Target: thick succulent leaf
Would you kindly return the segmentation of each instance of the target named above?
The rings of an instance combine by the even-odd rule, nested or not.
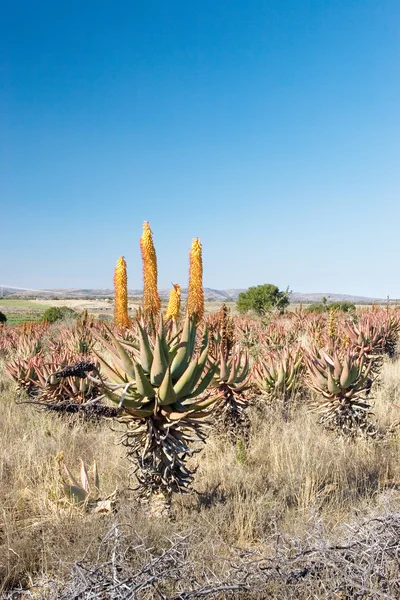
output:
[[[204,392],[210,384],[217,370],[218,366],[216,365],[212,365],[209,369],[205,376],[203,378],[198,386],[191,394],[186,397],[188,398],[193,398]]]
[[[158,334],[161,346],[162,351],[164,355],[165,360],[167,364],[170,364],[169,355],[169,348],[166,337],[163,319],[160,317],[159,327],[158,330]]]
[[[114,393],[110,390],[108,388],[104,388],[103,391],[104,395],[110,400],[114,403],[119,404],[120,398],[120,396]]]
[[[150,407],[141,409],[127,407],[126,412],[130,415],[134,417],[139,419],[144,418],[151,416],[154,412],[154,407],[155,405],[154,401],[148,406]]]
[[[180,420],[187,416],[189,413],[172,412],[168,412],[164,407],[162,411],[162,414],[168,418],[168,420],[173,421],[175,422]]]
[[[89,479],[85,464],[84,463],[82,459],[80,459],[80,472],[81,484],[86,493],[89,494],[90,488],[89,483]]]
[[[211,394],[199,402],[192,402],[189,400],[187,400],[179,406],[174,405],[177,409],[184,410],[196,411],[204,409],[212,405],[217,401],[222,399],[223,395]]]
[[[151,399],[139,397],[133,397],[127,394],[123,400],[123,406],[126,407],[139,408],[151,400]],[[119,395],[104,387],[103,391],[104,395],[115,404],[119,405],[121,401],[122,391],[121,389]]]
[[[198,383],[203,373],[205,366],[207,362],[208,354],[208,347],[204,348],[197,362],[197,366],[195,374],[192,381],[192,388],[194,388]]]
[[[128,379],[125,374],[125,379],[116,369],[112,367],[96,352],[94,352],[99,360],[101,368],[106,374],[111,381],[115,383],[126,383]]]
[[[242,370],[241,375],[237,376],[236,379],[236,383],[239,384],[245,381],[249,374],[249,357],[247,353],[246,355],[245,362],[242,368]]]
[[[200,348],[200,354],[201,356],[206,349],[207,349],[208,352],[208,344],[209,338],[207,326],[206,328],[205,326],[202,338],[202,340]]]
[[[194,319],[190,319],[189,336],[189,345],[188,343],[189,359],[190,359],[194,352],[196,343],[196,336],[197,330]]]
[[[189,349],[190,326],[191,324],[189,317],[186,315],[184,326],[182,333],[175,356],[172,362],[171,367],[171,374],[174,382],[176,382],[186,369],[189,363],[191,356]]]
[[[150,375],[150,381],[152,385],[159,386],[163,380],[168,367],[168,362],[163,349],[161,341],[157,333],[155,342],[153,363],[151,368]]]
[[[119,356],[119,360],[118,363],[123,367],[126,372],[130,377],[134,377],[134,363],[132,359],[125,350],[120,342],[113,336],[115,346]]]
[[[82,504],[86,501],[87,497],[87,493],[83,488],[78,485],[73,485],[63,482],[63,487],[65,492],[75,504]]]
[[[178,399],[179,399],[192,392],[193,389],[197,383],[197,378],[195,381],[195,375],[197,371],[198,367],[198,363],[196,359],[193,359],[189,364],[187,368],[175,384],[174,386],[174,390]]]
[[[136,388],[139,395],[150,398],[155,398],[156,393],[154,389],[146,375],[141,365],[136,363],[135,364],[135,374]]]
[[[212,411],[198,410],[199,411],[191,412],[189,414],[190,419],[204,419],[211,415],[212,415]]]
[[[176,393],[175,393],[172,381],[170,368],[168,368],[166,372],[163,380],[158,390],[158,403],[160,406],[169,405],[173,404],[176,401],[177,397]]]
[[[80,485],[68,468],[65,464],[66,463],[62,463],[61,466],[61,475],[65,477],[71,481],[76,487],[81,487]],[[64,480],[63,478],[63,480],[64,483],[69,483]]]
[[[228,385],[232,385],[236,382],[236,378],[238,375],[239,370],[240,366],[240,356],[237,354],[233,356],[231,363],[231,368],[229,374],[229,376],[227,381]]]
[[[139,353],[140,363],[145,373],[150,373],[151,368],[153,360],[153,352],[150,345],[149,338],[147,332],[140,323],[138,323],[139,331]]]
[[[94,484],[94,488],[97,494],[99,494],[100,490],[100,481],[97,464],[96,461],[94,461],[93,466],[93,472]]]

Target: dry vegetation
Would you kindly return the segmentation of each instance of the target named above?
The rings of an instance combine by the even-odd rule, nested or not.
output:
[[[106,325],[84,313],[77,321],[3,326],[0,330],[0,597],[4,600],[189,600],[198,598],[260,600],[268,598],[335,600],[394,600],[400,597],[400,433],[399,420],[400,360],[396,345],[400,331],[400,311],[375,307],[350,313],[310,314],[302,309],[261,319],[231,315],[226,305],[216,314],[205,314],[200,239],[194,238],[190,253],[189,292],[185,317],[181,319],[179,284],[174,284],[165,315],[157,288],[157,264],[150,226],[145,222],[141,242],[144,288],[143,304],[135,316],[128,313],[126,262],[120,256],[115,272],[114,324]]]
[[[15,384],[1,364],[0,375],[1,416],[0,423],[0,598],[88,598],[188,599],[193,598],[399,598],[400,590],[399,564],[400,558],[400,431],[397,427],[400,411],[392,405],[400,399],[400,358],[386,359],[373,395],[377,435],[351,441],[322,428],[301,403],[286,419],[273,404],[264,403],[252,394],[247,412],[251,422],[248,443],[239,437],[234,445],[211,430],[205,449],[190,460],[198,466],[192,492],[184,496],[174,494],[170,516],[155,517],[148,504],[140,502],[129,480],[129,463],[123,459],[124,450],[117,442],[120,425],[109,420],[87,421],[76,415],[58,415],[19,402]],[[96,461],[100,475],[101,493],[105,498],[117,489],[115,511],[99,515],[66,503],[56,458],[62,450],[68,467],[76,474],[81,457],[89,467]]]

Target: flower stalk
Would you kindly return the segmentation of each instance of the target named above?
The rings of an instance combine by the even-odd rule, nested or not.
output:
[[[169,300],[165,315],[165,319],[170,319],[175,321],[178,319],[180,311],[181,295],[181,289],[178,283],[173,284],[173,288],[170,293]]]
[[[127,267],[126,262],[123,256],[118,259],[114,274],[114,288],[115,296],[114,319],[115,326],[124,328],[129,327],[130,323],[128,315],[128,303],[127,280]]]
[[[188,313],[190,317],[195,316],[197,323],[201,321],[204,315],[204,301],[203,278],[202,247],[199,238],[195,238],[192,243],[190,255],[189,281],[187,307]]]
[[[153,241],[151,229],[149,223],[145,220],[143,227],[143,233],[140,242],[140,246],[142,255],[143,273],[143,312],[146,319],[151,318],[155,319],[159,313],[161,308],[161,302],[158,291],[157,282],[158,275],[156,254]]]

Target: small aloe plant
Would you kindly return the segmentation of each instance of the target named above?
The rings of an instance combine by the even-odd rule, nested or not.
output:
[[[80,458],[80,468],[79,481],[71,472],[64,461],[64,453],[60,452],[56,458],[59,474],[67,501],[70,505],[84,507],[88,510],[95,512],[111,512],[115,501],[116,490],[108,498],[101,499],[100,494],[100,481],[96,462],[93,463],[92,472],[92,483],[90,483],[89,475],[84,461]]]

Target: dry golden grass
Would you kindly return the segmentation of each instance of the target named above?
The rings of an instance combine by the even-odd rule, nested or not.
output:
[[[25,404],[16,404],[16,389],[0,364],[0,593],[6,594],[7,589],[32,586],[34,582],[48,578],[60,582],[67,581],[73,564],[83,559],[95,564],[107,533],[115,525],[141,548],[125,557],[131,569],[147,561],[146,547],[157,553],[168,547],[174,536],[193,533],[186,552],[201,573],[210,568],[208,556],[226,556],[231,548],[262,548],[266,554],[271,552],[271,537],[277,533],[300,538],[306,536],[311,524],[317,521],[334,536],[344,523],[370,514],[391,489],[390,502],[393,510],[400,508],[400,429],[393,425],[400,419],[400,410],[393,407],[391,402],[400,402],[400,360],[385,363],[375,397],[375,411],[379,434],[376,439],[348,442],[321,428],[315,417],[299,407],[289,422],[283,422],[280,412],[267,407],[251,409],[252,432],[247,447],[239,442],[235,447],[211,435],[205,449],[193,459],[198,465],[194,493],[188,496],[174,496],[171,519],[150,517],[146,506],[140,506],[129,486],[129,464],[124,457],[124,449],[116,443],[118,437],[108,422],[89,423],[37,410]],[[90,466],[96,459],[100,474],[102,495],[107,496],[117,487],[117,510],[116,514],[94,515],[73,507],[66,507],[59,501],[63,497],[55,459],[60,451],[64,452],[66,462],[73,472],[78,472],[79,457]],[[213,573],[224,573],[224,562],[214,561]]]

